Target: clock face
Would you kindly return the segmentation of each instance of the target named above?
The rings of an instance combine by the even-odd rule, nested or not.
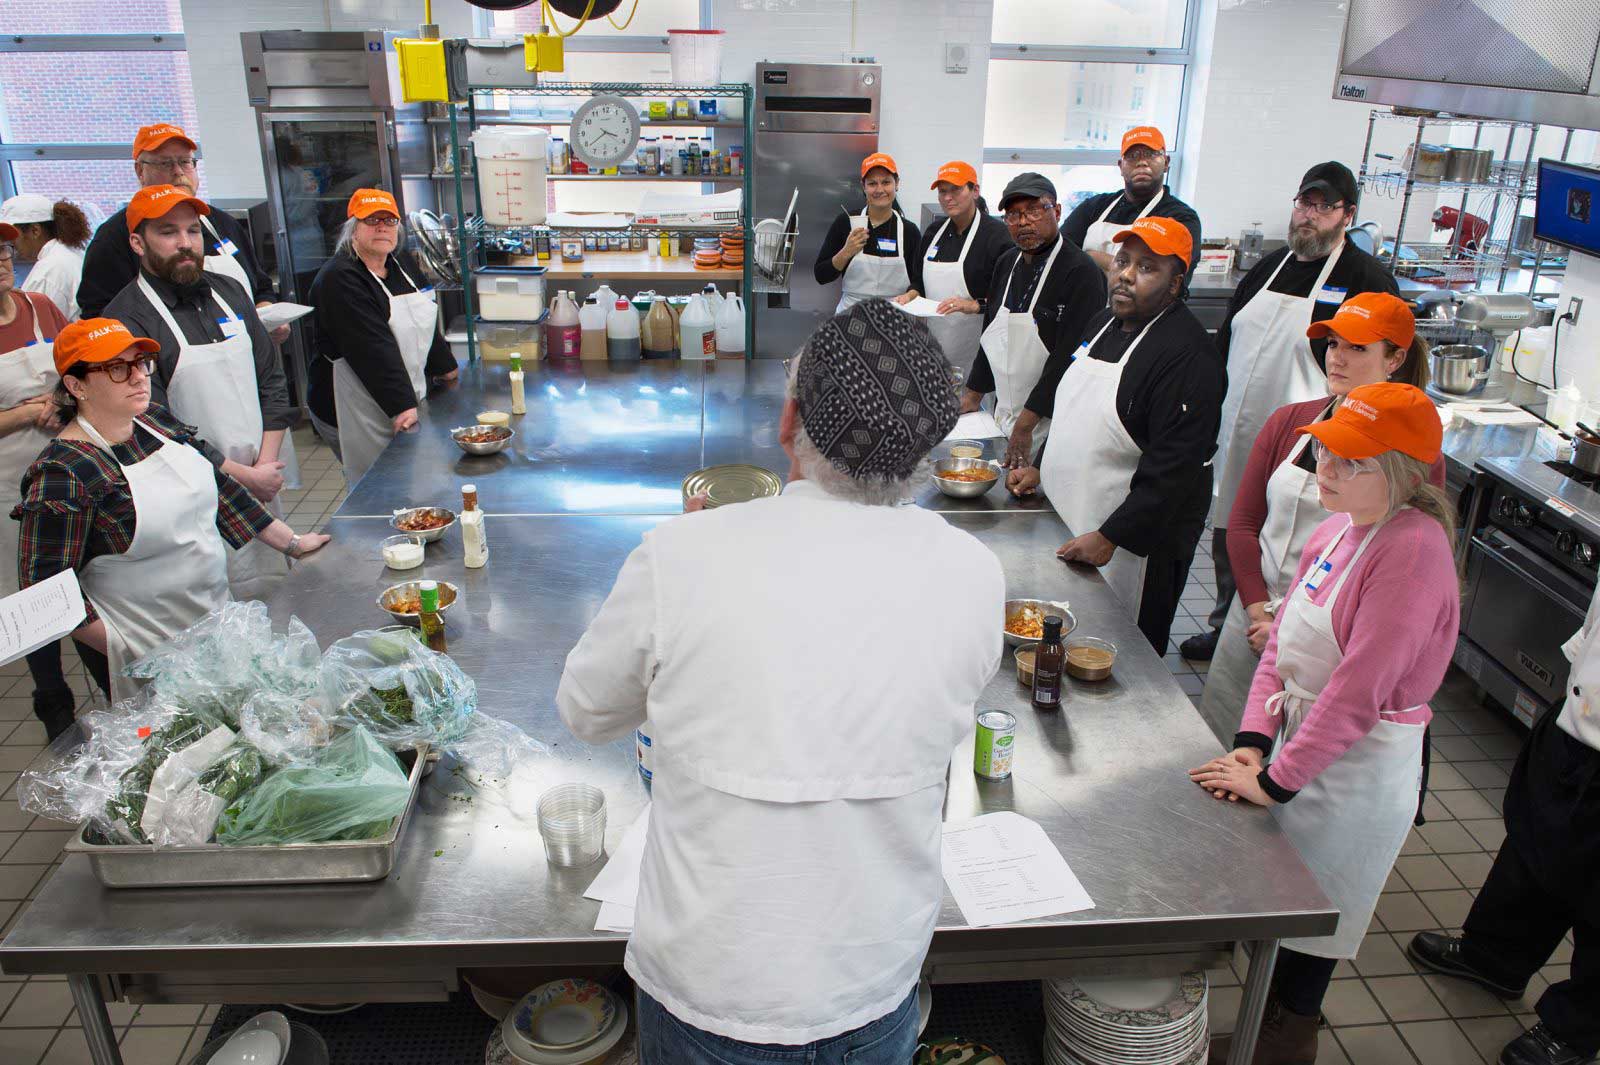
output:
[[[597,96],[583,103],[575,113],[571,125],[570,136],[573,153],[592,167],[611,167],[632,156],[636,150],[640,130],[638,112],[626,99],[613,96]]]

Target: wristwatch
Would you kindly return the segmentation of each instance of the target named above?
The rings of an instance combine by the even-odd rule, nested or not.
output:
[[[301,535],[296,532],[291,538],[283,554],[290,558],[298,558],[298,550],[301,540]]]

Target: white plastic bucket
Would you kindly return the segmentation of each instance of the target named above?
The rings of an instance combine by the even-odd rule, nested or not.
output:
[[[522,226],[543,224],[546,218],[547,182],[547,130],[515,126],[485,126],[471,135],[477,165],[482,215],[486,223],[497,226]]]
[[[720,83],[720,68],[725,30],[688,30],[668,29],[672,82],[678,85],[713,85]]]

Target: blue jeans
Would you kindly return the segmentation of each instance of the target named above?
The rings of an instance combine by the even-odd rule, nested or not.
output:
[[[745,1043],[700,1030],[678,1019],[642,990],[638,992],[638,1034],[642,1065],[908,1065],[917,1046],[919,1016],[915,988],[893,1012],[856,1029],[820,1041],[799,1045]]]

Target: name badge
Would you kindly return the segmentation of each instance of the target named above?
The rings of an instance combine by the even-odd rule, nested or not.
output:
[[[245,325],[242,320],[235,318],[219,318],[218,323],[225,338],[231,339],[245,333]]]
[[[1326,577],[1331,571],[1331,562],[1319,555],[1314,561],[1312,566],[1308,572],[1304,585],[1308,593],[1314,593],[1318,591]]]
[[[1317,293],[1316,302],[1321,303],[1341,304],[1346,300],[1347,288],[1326,285]]]
[[[877,247],[880,252],[888,254],[897,254],[897,238],[880,237],[877,240]]]

